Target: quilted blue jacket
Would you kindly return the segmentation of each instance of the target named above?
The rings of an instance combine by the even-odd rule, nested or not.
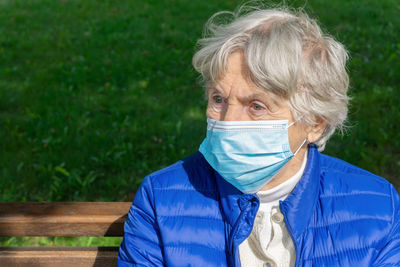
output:
[[[250,235],[259,205],[259,200],[256,194],[243,194],[227,182],[211,168],[200,153],[195,154],[145,178],[136,195],[125,225],[124,238],[119,251],[118,266],[240,266],[240,260],[238,246]],[[307,166],[301,179],[287,200],[280,202],[280,207],[296,248],[296,266],[353,266],[400,266],[400,215],[399,196],[393,186],[383,179],[340,160],[320,154],[314,146],[309,146]]]

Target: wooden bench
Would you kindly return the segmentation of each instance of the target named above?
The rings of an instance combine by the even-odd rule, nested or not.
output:
[[[5,237],[39,236],[70,237],[97,236],[123,236],[123,225],[132,202],[48,202],[44,203],[38,202],[19,202],[17,203],[0,203],[0,236]],[[117,260],[118,247],[0,247],[0,267],[17,266],[38,266],[42,267],[51,266],[63,267],[66,266],[81,267],[93,266],[97,267],[104,266],[116,266]]]

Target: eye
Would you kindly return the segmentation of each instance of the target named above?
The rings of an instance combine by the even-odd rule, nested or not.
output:
[[[223,98],[219,95],[214,95],[213,98],[214,102],[219,104],[222,103],[223,103]]]
[[[253,118],[260,118],[264,116],[269,112],[268,108],[269,107],[262,102],[258,101],[253,101],[249,103],[248,110],[250,114]]]
[[[250,106],[252,110],[257,112],[262,111],[266,109],[266,107],[260,103],[254,102],[250,104]]]
[[[252,106],[253,109],[257,111],[260,111],[264,109],[264,107],[259,104],[255,103],[253,103]]]
[[[217,93],[213,93],[215,94],[211,94],[209,100],[208,104],[208,108],[210,108],[216,112],[218,112],[222,111],[225,107],[227,101],[224,97]]]

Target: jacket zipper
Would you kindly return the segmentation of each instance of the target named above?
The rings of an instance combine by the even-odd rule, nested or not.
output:
[[[280,208],[280,209],[284,217],[284,221],[287,227],[289,233],[292,239],[293,243],[295,247],[296,256],[295,261],[294,267],[298,267],[299,265],[299,260],[298,245],[295,238],[294,237],[292,232],[291,231],[291,225],[287,222],[285,218],[287,217],[286,210],[284,205],[282,201],[281,200],[279,204]]]
[[[234,238],[237,233],[242,226],[241,227],[240,223],[243,219],[243,215],[244,216],[249,213],[249,206],[253,205],[252,204],[252,200],[251,202],[249,198],[249,200],[246,206],[240,214],[237,220],[237,226],[233,228],[230,241],[230,251],[232,251],[232,255],[234,260],[234,267],[236,267],[241,266],[240,259],[240,257],[239,259],[239,265],[236,264],[237,261],[236,258],[241,256],[236,254],[239,254],[234,252],[236,252],[236,249],[234,249]],[[258,199],[257,195],[255,198]],[[251,233],[251,229],[249,234],[250,235]]]
[[[240,224],[238,224],[242,221],[243,215],[244,217],[245,212],[241,212],[237,221],[238,221],[237,226],[233,228],[232,233],[230,237],[229,243],[231,253],[233,257],[232,257],[234,261],[234,266],[232,267],[236,267],[236,255],[233,243],[234,243],[234,238],[240,227]],[[246,208],[247,210],[247,207]]]

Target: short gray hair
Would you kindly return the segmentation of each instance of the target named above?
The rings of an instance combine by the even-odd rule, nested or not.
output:
[[[326,122],[326,127],[321,137],[315,142],[321,152],[324,149],[327,141],[336,129],[343,130],[345,121],[347,117],[349,97],[347,95],[349,79],[346,69],[348,54],[344,46],[332,37],[323,33],[315,20],[310,18],[302,11],[285,8],[263,9],[254,8],[249,12],[245,12],[241,9],[235,12],[219,12],[212,16],[205,26],[204,37],[198,40],[198,49],[193,58],[192,62],[194,67],[202,76],[205,83],[215,83],[224,75],[229,55],[236,51],[242,51],[247,61],[251,81],[260,88],[289,101],[291,110],[295,120],[300,119],[308,125],[316,125],[320,119]],[[228,23],[216,23],[218,19],[227,14],[234,19]]]

